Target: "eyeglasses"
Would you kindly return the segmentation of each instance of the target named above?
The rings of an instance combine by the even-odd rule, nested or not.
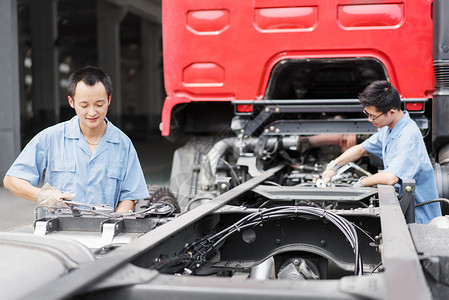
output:
[[[367,117],[373,121],[377,119],[381,116],[387,112],[384,112],[376,116],[373,115],[368,113],[365,108],[363,111],[363,112]]]

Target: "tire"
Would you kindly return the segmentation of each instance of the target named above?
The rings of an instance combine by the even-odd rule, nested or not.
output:
[[[209,137],[193,137],[182,147],[177,149],[174,154],[170,178],[170,189],[174,194],[181,208],[181,211],[184,212],[190,200],[195,197],[198,188],[197,185],[197,177],[198,171],[195,172],[194,167],[199,165],[199,158],[208,151],[213,144],[213,138]]]
[[[149,207],[155,203],[171,203],[175,208],[175,213],[179,213],[180,209],[179,205],[174,195],[169,188],[153,185],[146,185],[150,196],[147,198],[137,201],[135,209],[136,212],[145,209]]]

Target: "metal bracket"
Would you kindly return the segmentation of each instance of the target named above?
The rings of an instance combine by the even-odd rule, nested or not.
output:
[[[240,156],[237,161],[237,165],[240,166],[244,166],[248,167],[248,172],[252,177],[256,177],[262,174],[262,172],[258,169],[257,164],[257,160],[255,156]]]
[[[231,185],[231,177],[219,177],[217,180],[217,187],[221,195],[222,194],[226,192],[230,189]]]
[[[260,128],[260,127],[275,111],[276,110],[271,110],[269,109],[271,108],[267,107],[259,113],[255,118],[246,124],[244,129],[241,133],[243,134],[243,138],[246,138],[250,136],[256,131]]]
[[[101,227],[101,244],[104,245],[108,245],[112,244],[112,242],[115,236],[123,232],[124,228],[124,223],[123,219],[119,220],[113,220],[109,219],[102,222]]]
[[[34,234],[37,235],[45,235],[54,231],[57,231],[59,228],[59,223],[57,218],[45,218],[37,220],[34,224]]]
[[[402,196],[399,201],[401,209],[404,214],[405,220],[406,218],[406,223],[414,223],[415,221],[415,203],[414,198],[415,184],[415,180],[413,179],[404,179],[402,182]]]

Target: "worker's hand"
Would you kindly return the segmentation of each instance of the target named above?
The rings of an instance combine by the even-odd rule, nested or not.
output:
[[[337,171],[332,168],[331,169],[327,169],[323,172],[322,177],[323,180],[326,185],[327,185],[332,178],[332,177],[336,175]]]
[[[366,186],[362,183],[362,179],[366,178],[368,176],[363,176],[352,186],[355,188],[365,187]]]
[[[322,178],[325,184],[327,185],[332,178],[332,177],[336,175],[337,171],[339,168],[338,164],[334,161],[336,160],[332,160],[327,166],[325,170],[322,175]]]
[[[68,192],[63,193],[50,185],[50,184],[46,183],[40,190],[36,196],[35,201],[38,205],[49,209],[53,208],[64,207],[69,207],[63,200],[71,200],[76,196]]]

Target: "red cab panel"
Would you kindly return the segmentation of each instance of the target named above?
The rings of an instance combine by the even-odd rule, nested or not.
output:
[[[388,78],[398,89],[403,98],[427,98],[426,92],[433,89],[431,0],[255,0],[251,1],[233,0],[163,0],[163,48],[165,87],[167,95],[162,114],[162,135],[169,135],[172,110],[179,103],[265,99],[273,68],[280,62],[288,60],[328,59],[347,59],[370,58],[382,64]]]

